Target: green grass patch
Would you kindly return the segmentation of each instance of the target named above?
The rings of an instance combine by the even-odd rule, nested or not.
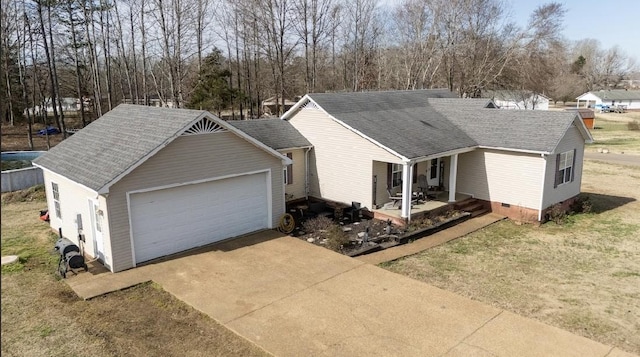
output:
[[[639,272],[627,271],[619,271],[612,274],[610,275],[613,277],[619,278],[636,277],[640,277],[640,273]]]

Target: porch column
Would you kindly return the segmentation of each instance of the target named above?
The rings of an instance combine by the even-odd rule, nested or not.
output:
[[[454,154],[450,156],[450,163],[449,186],[449,203],[455,202],[456,192],[457,174],[457,170],[458,154]]]
[[[410,220],[412,191],[412,178],[413,164],[403,163],[402,180],[402,198],[401,217],[407,219],[408,222]]]

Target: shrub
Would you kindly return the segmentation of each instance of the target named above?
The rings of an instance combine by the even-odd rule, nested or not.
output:
[[[565,209],[564,209],[560,203],[557,203],[550,207],[550,208],[547,213],[547,219],[559,225],[566,223],[567,218],[567,214]]]
[[[635,121],[628,122],[627,125],[628,130],[640,130],[640,122],[637,121],[639,120],[633,120]]]
[[[571,206],[571,212],[574,213],[588,213],[592,212],[593,206],[593,204],[588,196],[579,196],[573,203]]]
[[[326,247],[334,251],[340,251],[343,246],[349,242],[349,239],[347,235],[342,229],[339,225],[334,225],[325,233],[326,239]]]
[[[337,226],[331,219],[324,216],[317,216],[319,217],[312,218],[308,220],[303,223],[303,229],[307,232],[318,232],[322,230],[326,231],[333,227]]]

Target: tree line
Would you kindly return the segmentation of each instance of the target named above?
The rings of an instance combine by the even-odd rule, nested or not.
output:
[[[79,114],[82,127],[122,102],[206,109],[238,119],[264,116],[260,103],[268,98],[276,104],[275,116],[283,112],[286,100],[311,92],[440,88],[446,87],[462,96],[478,97],[486,89],[524,89],[544,94],[556,100],[567,101],[588,90],[611,87],[635,68],[633,60],[616,47],[604,48],[596,40],[569,42],[560,35],[566,10],[561,4],[552,2],[539,7],[531,14],[527,25],[521,28],[510,20],[508,6],[501,0],[401,0],[391,6],[375,0],[2,0],[1,21],[1,93],[7,100],[0,101],[3,122],[51,122],[65,133],[65,113],[61,98],[81,98]],[[53,113],[24,109],[52,105]]]

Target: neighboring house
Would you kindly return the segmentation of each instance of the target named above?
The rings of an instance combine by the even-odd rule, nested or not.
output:
[[[47,114],[51,114],[54,112],[52,103],[51,102],[51,98],[45,98],[45,106],[38,105],[24,110],[26,115],[28,109],[30,115],[43,114],[45,110]],[[60,99],[60,103],[63,111],[80,111],[80,101],[78,98],[68,97],[64,97]],[[89,101],[85,99],[84,107],[85,105],[85,111],[87,111],[90,105]],[[58,105],[57,108],[61,108]]]
[[[603,106],[608,106],[612,107],[619,106],[626,106],[626,109],[631,110],[640,110],[640,90],[601,90],[599,91],[593,91],[585,93],[576,98],[577,102],[576,107],[578,108],[582,107],[587,108],[600,108]]]
[[[306,95],[283,116],[313,145],[309,159],[310,172],[309,177],[310,195],[339,202],[358,202],[370,210],[379,208],[391,200],[388,191],[403,193],[401,216],[409,221],[411,212],[411,193],[417,190],[416,173],[426,175],[429,185],[439,186],[448,191],[449,201],[455,203],[457,191],[491,203],[492,210],[520,220],[542,221],[547,208],[557,203],[570,201],[580,193],[583,154],[585,142],[592,142],[592,137],[577,113],[542,111],[506,111],[491,109],[492,103],[485,99],[453,99],[449,92],[438,90],[413,91],[374,92]]]
[[[497,106],[501,109],[518,109],[541,110],[549,110],[549,98],[541,94],[538,94],[531,91],[521,90],[488,90],[483,92],[482,97],[492,99]]]
[[[262,101],[261,106],[261,112],[266,116],[278,116],[279,114],[278,108],[282,106],[282,98],[278,98],[276,103],[276,97],[274,96],[266,99]],[[285,98],[284,106],[284,110],[282,112],[289,110],[296,102],[300,98],[296,96],[295,101]]]
[[[205,111],[162,108],[123,104],[105,114],[34,161],[34,165],[43,169],[51,227],[83,247],[85,253],[98,259],[113,272],[124,270],[151,259],[255,231],[276,227],[285,209],[283,171],[292,161],[266,145]],[[83,244],[77,237],[83,237]]]
[[[150,95],[146,98],[147,103],[146,105],[153,107],[159,107],[172,108],[174,107],[173,102],[171,99],[161,97],[156,94]],[[122,98],[122,104],[128,104],[145,105],[145,98],[139,98],[137,99],[133,98]]]
[[[292,160],[292,163],[284,168],[283,175],[285,186],[285,196],[287,201],[302,199],[308,198],[308,172],[309,168],[308,163],[308,156],[312,147],[311,143],[294,128],[289,122],[278,119],[257,119],[253,120],[235,120],[226,122],[275,150]]]

